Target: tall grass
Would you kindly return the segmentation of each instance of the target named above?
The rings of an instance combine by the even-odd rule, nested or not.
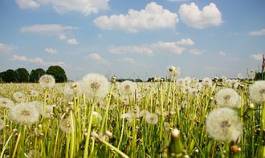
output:
[[[100,157],[189,157],[212,158],[220,157],[224,158],[229,157],[243,157],[247,158],[258,157],[265,157],[263,152],[265,143],[264,128],[265,126],[262,120],[262,109],[265,109],[262,105],[251,106],[248,91],[249,82],[244,82],[235,90],[241,95],[241,107],[238,112],[243,123],[243,134],[237,144],[241,151],[234,153],[231,149],[231,143],[217,141],[208,136],[205,123],[208,113],[215,108],[214,96],[217,90],[223,87],[229,87],[225,82],[219,82],[209,87],[203,87],[200,91],[188,92],[184,90],[182,86],[174,82],[156,82],[152,83],[138,83],[139,94],[122,97],[117,90],[117,83],[112,83],[109,93],[104,99],[95,100],[83,95],[71,97],[66,97],[62,90],[65,84],[57,84],[56,87],[49,89],[43,89],[37,84],[0,84],[0,95],[11,99],[14,92],[20,91],[26,93],[26,101],[43,101],[45,106],[54,104],[53,114],[51,118],[47,118],[41,117],[39,121],[32,125],[22,125],[12,121],[8,117],[8,109],[0,108],[0,116],[6,126],[0,132],[0,149],[1,157],[34,157],[53,158],[64,157],[68,158],[81,157],[85,158]],[[158,122],[154,124],[149,124],[144,117],[137,116],[144,110],[158,115]],[[64,118],[70,118],[72,129],[70,132],[66,133],[60,129],[60,121]],[[177,128],[180,132],[179,138],[176,140],[171,136],[171,130]],[[39,96],[32,96],[28,93],[33,89],[39,91]],[[93,111],[97,112],[102,116],[99,120],[93,115]],[[124,113],[129,113],[128,117],[122,117]]]

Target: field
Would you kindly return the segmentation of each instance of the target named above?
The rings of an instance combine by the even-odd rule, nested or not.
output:
[[[208,78],[201,81],[189,78],[174,80],[170,82],[162,81],[143,83],[137,83],[126,81],[121,83],[115,82],[115,79],[109,81],[103,76],[96,74],[89,74],[80,82],[56,84],[49,76],[40,81],[40,84],[0,84],[0,151],[1,157],[30,157],[57,158],[64,157],[68,158],[79,157],[87,158],[92,157],[172,157],[197,157],[201,158],[232,157],[252,158],[257,157],[265,157],[265,144],[264,140],[265,118],[264,102],[265,85],[263,81],[256,82],[253,86],[254,80],[232,80],[226,79],[214,81]]]

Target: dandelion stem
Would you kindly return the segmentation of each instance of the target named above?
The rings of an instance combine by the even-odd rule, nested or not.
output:
[[[13,131],[7,140],[2,150],[0,158],[2,158],[4,154],[4,152],[6,148],[14,133]]]
[[[89,122],[88,129],[86,137],[85,147],[84,154],[84,158],[87,158],[88,156],[88,148],[90,137],[91,129],[92,125],[92,121],[93,117],[92,113],[94,110],[94,104],[95,104],[93,101],[90,113]]]
[[[105,140],[100,138],[97,136],[96,137],[99,141],[103,143],[107,146],[111,148],[113,150],[119,154],[120,154],[121,157],[125,158],[129,158],[129,156],[124,153],[120,150],[106,141]]]
[[[18,145],[20,141],[21,135],[21,130],[18,134],[18,135],[15,146],[12,156],[12,158],[15,158],[16,153],[18,146]]]

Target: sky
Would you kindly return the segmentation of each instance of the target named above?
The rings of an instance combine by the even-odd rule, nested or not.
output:
[[[0,71],[24,67],[29,70],[41,67],[45,69],[51,65],[59,65],[64,68],[69,78],[73,80],[81,79],[86,73],[100,73],[108,76],[115,75],[121,78],[139,78],[146,79],[151,76],[162,76],[166,75],[168,67],[172,65],[179,67],[181,71],[181,77],[189,76],[198,78],[219,76],[236,77],[240,74],[244,76],[251,70],[260,71],[262,56],[265,52],[265,0],[192,0],[83,0],[0,0]]]

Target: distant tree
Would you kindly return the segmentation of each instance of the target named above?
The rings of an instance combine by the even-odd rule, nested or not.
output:
[[[265,77],[265,73],[263,73],[263,76],[261,72],[257,72],[255,75],[255,80],[263,80]]]
[[[56,81],[57,82],[62,83],[60,82],[65,82],[67,81],[67,77],[65,71],[62,67],[58,66],[50,66],[46,72],[46,73],[51,75],[54,76],[54,77]]]
[[[144,82],[140,79],[135,79],[135,82]]]
[[[17,82],[18,79],[17,74],[14,70],[10,69],[8,69],[8,70],[2,73],[2,78],[4,82],[9,82],[7,83],[12,82]]]
[[[3,77],[3,72],[0,72],[0,83],[4,82]]]
[[[147,82],[153,82],[154,81],[154,77],[151,77],[147,79]]]
[[[28,73],[27,69],[23,68],[18,68],[16,71],[18,79],[18,82],[21,82],[19,83],[24,82],[28,82],[29,80],[29,71]]]
[[[39,69],[32,70],[29,76],[30,83],[31,82],[36,82],[34,83],[38,82],[40,77],[45,74],[45,70],[41,69],[43,68],[37,68]]]

